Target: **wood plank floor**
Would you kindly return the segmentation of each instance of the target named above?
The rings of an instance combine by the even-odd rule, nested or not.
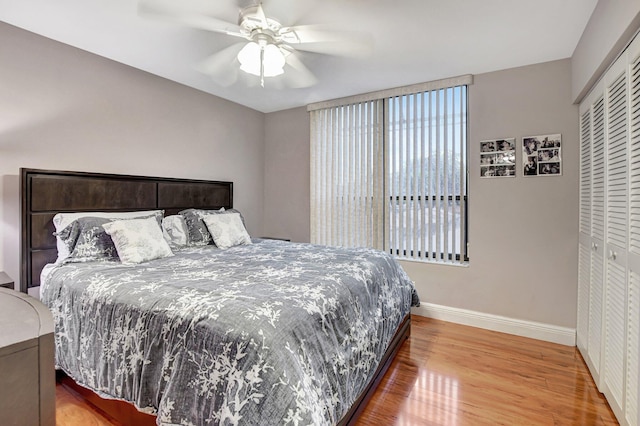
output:
[[[575,348],[434,320],[418,316],[412,316],[412,337],[403,345],[378,389],[359,420],[358,425],[565,425],[617,425],[614,415],[593,382],[581,357]],[[118,425],[74,392],[59,384],[57,388],[57,426]]]

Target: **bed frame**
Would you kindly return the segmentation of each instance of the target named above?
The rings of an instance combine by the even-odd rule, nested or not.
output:
[[[52,217],[59,212],[100,211],[125,211],[163,209],[166,216],[188,208],[216,209],[233,207],[233,182],[228,182],[80,172],[42,170],[21,168],[20,172],[21,214],[21,257],[20,290],[27,293],[29,288],[40,286],[40,274],[45,264],[55,262],[57,254]],[[403,342],[410,336],[411,318],[407,315],[396,332],[373,378],[339,424],[344,425],[354,423],[379,384]],[[110,417],[125,425],[155,424],[155,417],[137,411],[133,405],[121,401],[105,400],[76,384],[70,378],[62,378],[62,383],[70,387]]]
[[[40,170],[22,168],[20,184],[21,202],[21,257],[20,290],[26,293],[28,289],[40,285],[40,274],[45,264],[55,262],[57,257],[56,240],[53,234],[55,230],[52,219],[55,214],[60,212],[103,211],[108,212],[163,209],[166,216],[191,207],[206,209],[233,208],[233,182],[227,182],[94,173]]]

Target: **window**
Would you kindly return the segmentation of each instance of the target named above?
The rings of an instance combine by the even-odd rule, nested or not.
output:
[[[385,250],[400,258],[438,262],[467,262],[467,87],[470,77],[461,84],[444,86],[439,82],[416,86],[373,94],[334,105],[318,104],[311,106],[311,238],[314,243],[347,246],[367,246]]]

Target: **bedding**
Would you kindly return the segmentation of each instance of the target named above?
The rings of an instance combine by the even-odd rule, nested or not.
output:
[[[228,214],[235,213],[239,214],[244,226],[244,219],[241,213],[235,209],[228,209],[222,208],[218,210],[207,210],[190,208],[179,212],[180,215],[183,216],[188,232],[188,244],[196,246],[203,245],[207,245],[212,243],[212,237],[204,223],[203,216],[217,214]]]
[[[170,215],[163,218],[162,223],[163,234],[169,244],[175,247],[185,247],[188,243],[188,231],[183,216],[179,215]]]
[[[112,239],[106,232],[103,227],[104,224],[109,223],[112,219],[96,217],[83,217],[75,220],[62,230],[55,233],[57,240],[65,246],[64,254],[58,256],[58,262],[87,262],[99,260],[108,261],[114,261],[118,259],[117,251]]]
[[[244,226],[238,213],[231,213],[227,214],[219,214],[203,215],[202,219],[206,225],[207,229],[212,237],[214,244],[219,248],[224,249],[232,247],[236,245],[251,244],[251,239]]]
[[[58,213],[53,217],[53,224],[55,228],[56,243],[58,254],[57,263],[65,261],[70,257],[77,261],[89,261],[95,256],[107,260],[115,258],[115,248],[100,226],[104,223],[113,220],[154,216],[161,223],[163,215],[163,210],[147,210],[145,211],[117,212],[80,212]],[[79,237],[84,240],[79,253],[72,253]],[[99,222],[97,218],[104,219]]]
[[[105,228],[112,222],[117,221],[121,222],[130,220],[145,219],[150,219],[159,230],[162,218],[162,211],[151,215],[136,217],[123,217],[122,219],[103,217],[86,216],[77,218],[60,231],[53,233],[56,237],[58,245],[64,246],[63,253],[59,253],[57,262],[71,263],[76,262],[105,261],[119,261],[119,254],[113,239]]]
[[[140,410],[156,414],[159,425],[240,424],[259,425],[278,424],[315,425],[335,424],[345,414],[372,377],[398,326],[419,301],[412,283],[391,255],[370,249],[345,249],[269,240],[254,240],[252,244],[235,246],[225,250],[212,246],[188,247],[168,257],[132,266],[113,262],[52,265],[42,275],[41,298],[52,310],[56,327],[56,364],[77,382],[104,397],[121,399],[134,403]]]
[[[135,264],[169,256],[173,256],[170,246],[164,238],[161,227],[153,216],[148,218],[117,220],[101,225],[113,241],[119,258],[122,264]]]

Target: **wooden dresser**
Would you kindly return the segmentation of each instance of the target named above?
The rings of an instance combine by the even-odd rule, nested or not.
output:
[[[50,311],[39,301],[25,294],[4,288],[0,288],[0,423],[4,426],[21,426],[40,425],[55,426],[55,384],[53,320]]]

